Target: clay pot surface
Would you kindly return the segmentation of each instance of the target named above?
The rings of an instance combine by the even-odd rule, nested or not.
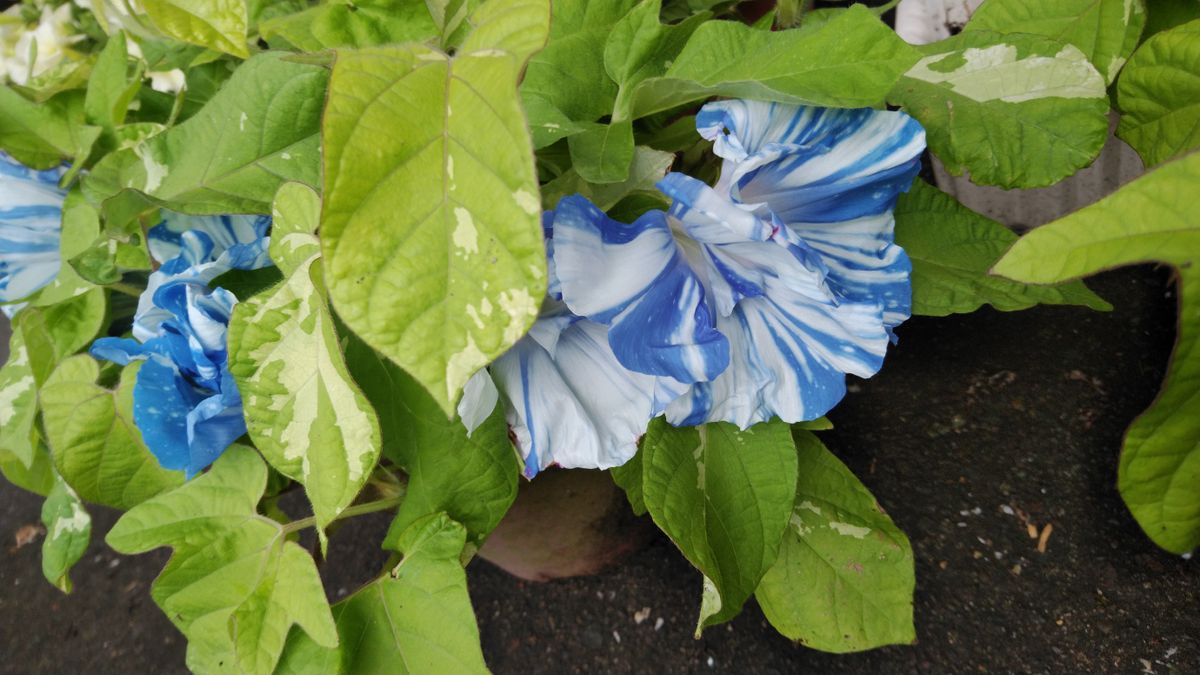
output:
[[[655,529],[649,518],[639,518],[632,513],[624,494],[605,471],[551,468],[544,471],[531,481],[522,481],[517,498],[508,513],[487,540],[478,555],[515,576],[529,581],[543,581],[598,573],[646,545],[652,537]]]

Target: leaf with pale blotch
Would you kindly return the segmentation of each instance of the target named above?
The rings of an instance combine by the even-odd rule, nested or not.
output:
[[[996,265],[992,272],[1026,283],[1055,283],[1088,275],[1113,267],[1146,262],[1164,262],[1175,266],[1179,275],[1179,334],[1163,388],[1155,402],[1132,423],[1125,437],[1118,473],[1118,488],[1135,518],[1155,544],[1181,555],[1200,546],[1200,417],[1200,262],[1200,209],[1190,195],[1200,181],[1200,153],[1194,153],[1155,169],[1094,204],[1037,229],[1019,240]]]
[[[56,476],[54,486],[42,506],[41,519],[47,531],[42,546],[42,567],[45,578],[65,593],[71,593],[72,583],[69,574],[71,567],[83,556],[90,542],[91,532],[91,518],[78,496],[61,478]]]
[[[272,196],[282,183],[293,180],[317,187],[320,177],[320,151],[319,126],[323,97],[329,74],[327,68],[288,60],[288,53],[266,51],[244,62],[197,115],[131,148],[107,155],[83,181],[83,191],[95,203],[105,202],[108,209],[123,190],[135,190],[175,210],[197,214],[268,213]]]
[[[965,28],[966,31],[983,30],[1001,33],[1026,33],[1046,36],[1076,46],[1084,53],[1108,83],[1112,82],[1136,46],[1146,21],[1146,11],[1142,0],[992,0],[979,7]]]
[[[365,341],[404,368],[426,387],[449,418],[468,378],[518,340],[535,321],[547,282],[536,175],[529,135],[515,89],[522,63],[518,56],[472,39],[453,57],[416,44],[339,52],[334,66],[324,121],[325,186],[321,230],[327,284],[334,306],[347,325]],[[545,15],[523,29],[545,37]],[[510,3],[522,5],[524,0],[492,0],[486,8]],[[389,131],[403,119],[404,134]]]
[[[724,622],[737,615],[775,559],[792,510],[798,460],[788,425],[776,420],[741,431],[731,424],[719,423],[692,428],[675,428],[659,418],[652,422],[641,444],[642,500],[653,519],[705,577],[697,636],[704,627]]]
[[[336,649],[322,648],[307,636],[293,631],[278,671],[281,675],[305,674],[320,675],[394,674],[419,675],[427,673],[488,673],[479,644],[479,635],[460,559],[467,535],[463,526],[441,513],[428,515],[406,528],[396,545],[405,556],[392,570],[333,607],[342,646]]]
[[[319,224],[320,206],[320,197],[314,190],[300,183],[285,183],[277,193],[272,208],[272,223],[269,253],[271,259],[285,275],[291,273],[314,256],[320,254],[319,240],[314,235]]]
[[[114,391],[98,386],[99,366],[89,355],[78,355],[67,359],[58,365],[39,392],[44,425],[56,468],[64,480],[85,500],[120,509],[127,509],[184,482],[182,472],[164,470],[145,446],[133,421],[133,391],[140,363],[131,364],[122,371],[118,388]]]
[[[369,476],[380,454],[380,430],[375,411],[349,375],[320,282],[321,264],[317,239],[311,232],[320,206],[318,196],[304,185],[286,184],[276,198],[271,255],[288,274],[283,283],[236,305],[229,325],[229,367],[241,393],[248,432],[266,459],[280,472],[304,484],[319,527],[323,528],[354,500]],[[299,255],[308,252],[308,258],[299,262]]]
[[[29,351],[26,346],[22,331],[17,327],[12,333],[9,343],[9,358],[0,370],[0,453],[7,453],[27,469],[33,464],[35,447],[33,439],[34,423],[37,413],[37,386],[30,361]]]
[[[288,540],[280,524],[255,512],[267,483],[267,467],[252,449],[236,444],[226,450],[209,471],[178,488],[139,505],[124,515],[105,538],[110,547],[124,554],[142,553],[165,545],[174,548],[174,554],[152,587],[151,596],[171,621],[188,639],[187,665],[195,672],[273,673],[291,625],[298,625],[319,644],[333,648],[339,641],[314,561],[302,547]]]
[[[1112,307],[1078,281],[1052,286],[1022,284],[987,274],[989,269],[1016,240],[1018,236],[999,223],[968,209],[949,195],[918,179],[908,193],[901,195],[895,209],[896,243],[903,247],[912,263],[912,311],[914,315],[943,316],[974,311],[986,303],[1002,311],[1015,311],[1041,304],[1080,305],[1107,311]]]
[[[1117,134],[1139,153],[1148,167],[1200,148],[1200,29],[1200,19],[1157,34],[1145,42],[1134,54],[1118,81],[1118,102],[1122,112]]]
[[[906,536],[879,507],[870,492],[810,431],[795,431],[800,466],[793,510],[777,559],[764,576],[754,595],[771,624],[785,636],[811,648],[838,653],[860,651],[890,644],[908,644],[916,640],[913,623],[914,555]]]
[[[909,69],[888,96],[889,102],[901,106],[925,127],[929,148],[955,176],[968,169],[973,183],[1006,187],[1038,187],[1051,184],[1092,163],[1108,136],[1108,103],[1104,79],[1077,47],[1037,35],[996,33],[981,30],[964,33],[920,48],[926,56]]]
[[[246,0],[142,0],[146,15],[155,26],[166,35],[178,40],[245,58],[249,56],[247,45],[248,14]]]
[[[663,75],[642,80],[635,90],[632,107],[635,118],[715,95],[802,104],[841,107],[864,107],[878,105],[907,68],[920,56],[867,8],[857,4],[816,28],[772,32],[759,30],[737,22],[711,21],[699,26]]]
[[[106,299],[102,289],[92,288],[54,305],[45,307],[31,306],[25,308],[14,318],[9,348],[10,358],[0,370],[0,451],[8,453],[20,462],[25,469],[32,469],[38,443],[34,426],[38,408],[38,388],[45,383],[58,363],[90,343],[102,327],[106,316]]]

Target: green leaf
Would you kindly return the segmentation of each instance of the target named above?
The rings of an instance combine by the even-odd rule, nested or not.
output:
[[[45,382],[59,362],[89,345],[105,325],[107,306],[104,290],[94,288],[70,299],[51,306],[30,306],[20,312],[15,321],[26,341],[32,348],[29,353],[34,376],[39,385]]]
[[[34,376],[29,350],[19,325],[13,327],[9,342],[8,359],[0,370],[0,453],[19,463],[22,468],[29,469],[32,465],[36,448],[34,436],[34,424],[37,413],[37,383]]]
[[[1137,151],[1147,166],[1155,165],[1200,147],[1200,75],[1200,19],[1155,35],[1144,43],[1133,56],[1118,81],[1118,100],[1122,113],[1116,133]]]
[[[341,644],[340,649],[322,649],[307,637],[293,632],[278,672],[282,675],[298,673],[320,675],[363,674],[488,673],[479,645],[479,634],[467,590],[465,573],[459,560],[466,540],[466,530],[444,514],[433,514],[411,524],[397,543],[405,556],[395,568],[333,607]]]
[[[39,392],[45,429],[58,473],[84,500],[120,509],[127,509],[183,482],[182,473],[163,470],[145,447],[133,422],[132,399],[138,364],[123,369],[118,389],[111,391],[96,384],[100,368],[90,356],[80,355],[64,360],[56,369]]]
[[[12,324],[8,361],[0,369],[0,450],[21,463],[23,468],[32,470],[39,441],[34,426],[38,408],[38,387],[44,384],[57,364],[89,343],[101,329],[105,318],[106,304],[103,290],[94,289],[59,304],[43,308],[35,306],[27,307],[17,314]]]
[[[0,448],[0,473],[11,483],[16,486],[42,496],[48,495],[53,486],[56,479],[52,461],[48,451],[40,441],[35,449],[32,465],[28,467],[7,450]]]
[[[130,104],[140,88],[142,81],[142,70],[141,61],[136,61],[131,70],[124,33],[118,32],[111,36],[98,58],[88,82],[84,106],[85,117],[89,123],[110,129],[123,124]]]
[[[614,26],[606,42],[603,55],[605,68],[609,76],[619,87],[613,111],[613,120],[626,120],[632,111],[632,97],[638,84],[651,77],[660,76],[668,70],[690,37],[711,15],[707,12],[700,12],[676,25],[660,24],[661,0],[644,0]]]
[[[315,229],[321,203],[315,192],[299,183],[284,184],[276,198],[270,248],[271,259],[288,275],[284,282],[270,290],[238,303],[228,325],[229,367],[241,393],[248,432],[255,444],[274,468],[304,485],[318,525],[322,530],[353,501],[369,477],[380,453],[380,430],[375,411],[351,378],[342,355],[331,314],[321,291],[321,263]]]
[[[900,196],[895,209],[896,242],[905,250],[912,262],[912,313],[916,315],[939,316],[972,312],[987,303],[1002,311],[1015,311],[1041,304],[1067,304],[1087,306],[1099,310],[1108,310],[1112,307],[1078,281],[1055,286],[1028,285],[989,275],[989,269],[1017,239],[1017,235],[999,223],[970,210],[945,193],[918,179],[908,193]]]
[[[319,185],[320,173],[318,132],[324,93],[329,73],[325,68],[289,61],[286,53],[267,52],[247,60],[199,113],[177,126],[130,149],[108,155],[84,181],[84,191],[94,203],[111,199],[126,188],[138,191],[175,210],[196,214],[269,213],[270,199],[283,182],[296,181],[315,187]]]
[[[548,43],[530,60],[520,87],[536,148],[544,147],[559,139],[586,129],[578,122],[592,122],[612,112],[618,89],[606,71],[604,61],[605,45],[615,25],[636,4],[636,0],[610,0],[603,2],[592,2],[588,0],[556,0],[553,4]]]
[[[992,272],[1027,283],[1053,283],[1124,265],[1150,261],[1163,262],[1176,266],[1180,281],[1179,335],[1164,386],[1154,403],[1129,428],[1123,446],[1117,484],[1131,512],[1152,540],[1169,551],[1182,554],[1200,546],[1200,437],[1200,324],[1200,213],[1194,200],[1184,198],[1200,181],[1200,152],[1158,167],[1096,203],[1039,228],[1022,238],[996,265]]]
[[[640,451],[624,464],[610,469],[610,474],[617,485],[625,492],[632,511],[638,516],[646,515],[648,511],[644,499],[642,455]]]
[[[521,61],[508,52],[468,40],[454,58],[416,44],[338,52],[324,120],[325,197],[321,227],[327,286],[341,318],[364,340],[404,368],[426,387],[449,418],[468,378],[518,340],[535,320],[547,281],[533,152],[515,88]],[[405,134],[383,131],[403,119]],[[543,23],[526,25],[526,31],[545,31]]]
[[[441,39],[442,48],[450,45],[452,37],[463,23],[470,9],[470,3],[466,0],[425,0],[425,4]]]
[[[1146,21],[1146,11],[1142,0],[989,0],[974,13],[966,27],[966,31],[984,30],[1000,33],[1025,33],[1045,36],[1079,48],[1105,79],[1106,83],[1111,83],[1136,46]]]
[[[252,449],[235,444],[225,451],[208,472],[127,512],[105,537],[110,547],[124,554],[142,553],[162,546],[172,546],[174,554],[152,587],[152,597],[172,622],[189,640],[187,664],[194,672],[227,671],[268,674],[274,671],[290,627],[296,623],[321,646],[335,647],[339,640],[314,562],[304,549],[286,538],[282,525],[255,512],[267,482],[267,467]]]
[[[489,418],[470,435],[458,417],[448,421],[435,400],[415,380],[361,341],[351,337],[346,346],[346,358],[350,369],[379,413],[384,441],[384,452],[408,474],[407,492],[390,529],[387,542],[392,542],[416,520],[433,513],[444,512],[467,528],[471,542],[479,546],[508,510],[516,496],[521,464],[509,438],[502,406],[497,406]]]
[[[635,192],[654,190],[655,183],[666,175],[675,159],[674,153],[658,151],[644,146],[636,146],[627,179],[619,183],[596,184],[585,180],[574,167],[542,187],[542,202],[545,209],[552,210],[563,196],[581,194],[603,210],[609,210],[625,197]]]
[[[78,154],[80,148],[86,145],[84,137],[96,130],[83,124],[83,91],[68,91],[41,103],[29,101],[8,87],[0,86],[0,147],[21,163],[34,169],[49,169]]]
[[[163,34],[181,41],[227,53],[243,58],[249,57],[247,42],[248,22],[246,0],[142,0],[145,11],[150,20]]]
[[[699,27],[663,76],[646,79],[638,86],[634,99],[634,117],[640,117],[714,95],[834,107],[861,107],[878,106],[899,78],[920,57],[916,51],[901,40],[869,10],[861,6],[853,6],[830,21],[815,28],[767,32],[736,22],[710,21]]]
[[[1094,161],[1108,136],[1108,107],[1104,80],[1078,48],[1039,36],[1020,34],[1004,35],[978,29],[923,47],[926,56],[907,72],[889,96],[889,102],[902,106],[926,128],[928,145],[954,176],[968,169],[973,183],[1006,187],[1038,187],[1052,184]]]
[[[86,201],[77,185],[68,192],[63,203],[60,236],[60,268],[54,280],[31,298],[31,303],[35,306],[49,306],[70,301],[94,288],[94,284],[82,278],[70,264],[70,260],[83,251],[97,238],[100,228],[98,211]]]
[[[642,442],[643,492],[644,504],[655,522],[705,576],[705,588],[697,634],[705,627],[729,620],[737,614],[777,556],[781,538],[791,516],[797,473],[797,458],[789,426],[776,420],[741,431],[731,424],[720,423],[691,428],[674,428],[660,418],[653,421]]]
[[[42,568],[45,579],[65,593],[71,593],[72,582],[69,576],[70,569],[83,556],[90,542],[91,532],[91,518],[77,495],[61,478],[56,476],[54,485],[42,506],[41,517],[46,533],[42,548]]]
[[[800,467],[793,511],[777,558],[754,593],[766,617],[781,634],[810,648],[839,653],[860,651],[890,644],[911,644],[916,638],[913,622],[914,555],[906,536],[879,507],[871,493],[810,431],[795,432]]]
[[[569,137],[568,142],[575,172],[585,180],[594,183],[616,183],[625,181],[629,178],[630,166],[634,157],[634,143],[632,122],[626,121],[592,125],[587,130]]]
[[[340,47],[361,47],[422,41],[439,34],[423,0],[398,0],[393,2],[368,0],[367,2],[322,4],[298,13],[277,17],[261,23],[260,33],[274,47],[278,43],[308,52]]]

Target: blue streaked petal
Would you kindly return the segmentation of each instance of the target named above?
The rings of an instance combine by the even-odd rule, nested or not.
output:
[[[882,324],[882,310],[878,305],[846,302],[836,305],[814,301],[796,293],[773,293],[769,296],[744,299],[731,316],[718,318],[718,329],[730,338],[732,357],[730,367],[712,383],[699,383],[667,408],[667,419],[675,425],[691,425],[724,420],[745,428],[776,416],[787,422],[809,421],[827,413],[845,394],[845,373],[868,377],[879,370],[888,344],[888,334]]]
[[[182,235],[187,232],[203,232],[211,243],[214,257],[240,244],[252,244],[262,239],[267,235],[271,222],[268,216],[250,215],[195,216],[164,210],[162,214],[162,222],[150,229],[147,234],[147,244],[151,253],[161,264],[178,256],[183,246]]]
[[[638,442],[650,420],[661,412],[665,400],[679,395],[685,387],[670,379],[634,373],[622,367],[609,346],[605,326],[581,319],[564,328],[552,354],[535,340],[525,337],[490,367],[497,385],[508,401],[507,418],[526,463],[525,475],[531,478],[552,463],[569,468],[609,468],[627,462],[636,452]]]
[[[877,214],[892,208],[899,193],[907,189],[918,171],[925,144],[923,128],[905,113],[867,109],[842,110],[793,106],[751,101],[722,101],[706,105],[696,122],[702,135],[715,141],[714,151],[726,159],[718,189],[740,203],[753,204],[766,203],[783,222],[832,222]]]
[[[774,220],[772,214],[759,204],[738,204],[723,196],[701,181],[681,173],[671,172],[657,182],[656,187],[675,202],[670,212],[683,222],[687,235],[699,242],[709,244],[735,243],[749,241],[765,241],[773,237],[780,229],[780,223]],[[678,210],[676,205],[682,205],[688,215]]]
[[[692,235],[699,243],[691,258],[700,258],[701,262],[692,264],[706,269],[708,286],[720,316],[728,316],[741,300],[766,295],[772,287],[780,287],[824,301],[835,302],[835,297],[824,281],[828,271],[820,254],[782,224],[762,225],[767,234],[764,240],[739,238],[733,235],[739,228],[729,226],[722,218],[728,217],[739,218],[747,212],[720,195],[712,188],[687,176],[672,174],[663,181],[668,189],[682,187],[687,189],[672,189],[670,195],[675,199],[669,213],[682,230]],[[702,240],[693,234],[718,232],[726,227],[726,235]],[[693,202],[715,205],[704,209],[695,208]]]
[[[201,401],[186,414],[186,432],[189,456],[185,471],[189,479],[214,462],[233,442],[246,433],[243,411],[237,397],[237,388],[230,375],[220,392]],[[231,394],[236,404],[231,404]]]
[[[24,304],[12,304],[26,297],[53,281],[61,266],[59,250],[62,205],[66,193],[56,185],[66,169],[62,167],[47,171],[35,171],[18,163],[0,151],[0,310],[11,318]]]
[[[727,340],[715,330],[702,283],[688,264],[669,229],[666,215],[660,211],[650,211],[629,225],[612,220],[582,196],[563,197],[556,208],[553,229],[556,271],[564,302],[576,314],[610,326],[609,339],[616,356],[623,366],[640,373],[669,376],[685,383],[710,380],[726,368],[729,358]]]
[[[141,433],[145,444],[165,469],[180,470],[188,468],[190,463],[190,453],[188,441],[188,412],[205,398],[188,385],[173,367],[151,359],[146,362],[138,373],[134,391],[134,421]]]
[[[841,296],[857,302],[879,301],[884,305],[884,323],[889,328],[897,326],[911,315],[911,262],[902,248],[894,244],[894,218],[889,210],[883,213],[854,220],[832,223],[801,223],[794,226],[796,230],[804,231],[804,240],[815,250],[819,252],[828,270],[827,281]]]

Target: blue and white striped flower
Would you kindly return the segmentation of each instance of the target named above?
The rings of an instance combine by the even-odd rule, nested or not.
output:
[[[13,303],[26,297],[53,281],[60,268],[59,246],[61,230],[62,205],[66,193],[57,186],[67,167],[41,171],[27,168],[0,151],[0,303]],[[0,310],[10,317],[24,305],[18,304],[0,304]]]
[[[485,420],[502,396],[508,424],[525,461],[524,475],[529,479],[553,463],[566,468],[608,468],[626,463],[636,452],[637,444],[650,421],[688,388],[671,378],[638,373],[623,367],[612,352],[608,327],[571,313],[557,297],[558,285],[549,230],[547,226],[547,248],[550,261],[550,293],[531,331],[488,367],[469,379],[458,411],[470,432]],[[543,220],[548,225],[555,220],[555,212],[547,212]]]
[[[630,369],[692,385],[665,410],[669,421],[680,426],[727,420],[744,428],[776,416],[790,422],[819,418],[845,395],[845,373],[866,377],[879,370],[893,327],[908,317],[911,303],[910,262],[893,240],[892,208],[918,171],[925,132],[903,113],[868,110],[832,110],[743,101],[725,101],[706,105],[697,117],[698,129],[725,161],[715,188],[680,173],[669,174],[658,187],[674,201],[669,214],[650,214],[627,226],[574,199],[560,205],[553,229],[555,264],[564,303],[575,313],[610,327],[609,342],[618,361]]]
[[[164,222],[149,231],[148,242],[152,255],[163,264],[151,275],[147,288],[140,298],[132,332],[136,339],[102,338],[93,343],[91,355],[125,365],[134,360],[145,360],[134,387],[134,421],[150,450],[165,468],[185,470],[190,478],[213,462],[231,443],[246,432],[239,392],[228,369],[226,337],[231,312],[238,299],[224,288],[209,288],[209,282],[227,271],[256,269],[269,265],[267,232],[271,220],[263,216],[218,216],[198,217],[167,213]]]

